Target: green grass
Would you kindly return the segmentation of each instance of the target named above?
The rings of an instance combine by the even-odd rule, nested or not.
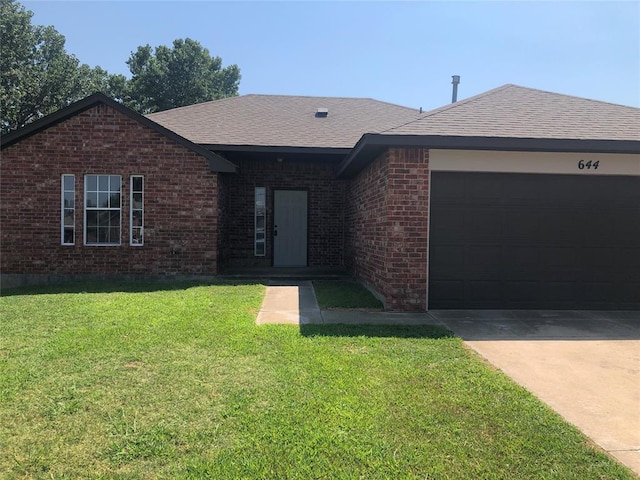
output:
[[[524,390],[466,350],[460,340],[435,327],[378,327],[254,325],[264,290],[263,285],[115,284],[23,290],[0,298],[0,477],[4,479],[32,478],[63,479],[389,479],[631,479],[633,474],[590,445],[584,437]]]
[[[342,280],[316,280],[313,283],[317,300],[320,308],[325,309],[339,308],[346,309],[383,309],[382,303],[360,284],[354,281]]]

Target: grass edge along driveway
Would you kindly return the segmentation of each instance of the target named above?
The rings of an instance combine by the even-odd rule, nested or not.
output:
[[[146,478],[347,479],[357,478],[476,479],[632,479],[634,475],[596,448],[582,435],[534,397],[464,348],[461,340],[436,327],[254,325],[264,292],[263,285],[133,284],[127,283],[54,287],[8,291],[0,300],[0,478],[81,478],[142,479]]]

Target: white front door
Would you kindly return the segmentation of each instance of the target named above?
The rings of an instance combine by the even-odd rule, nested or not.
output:
[[[274,190],[274,266],[285,267],[307,266],[307,191],[282,190]]]

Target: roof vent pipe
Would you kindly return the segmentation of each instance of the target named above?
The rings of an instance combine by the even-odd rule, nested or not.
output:
[[[452,96],[452,103],[458,102],[457,101],[457,95],[458,85],[460,82],[460,76],[458,75],[453,75],[452,78],[453,89]]]

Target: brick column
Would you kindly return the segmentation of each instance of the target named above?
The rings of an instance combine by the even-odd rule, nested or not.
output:
[[[388,168],[386,201],[387,224],[388,224],[385,260],[386,285],[385,292],[386,307],[390,310],[417,311],[426,310],[428,223],[428,191],[429,187],[428,150],[420,148],[407,149],[393,148],[388,151]]]

